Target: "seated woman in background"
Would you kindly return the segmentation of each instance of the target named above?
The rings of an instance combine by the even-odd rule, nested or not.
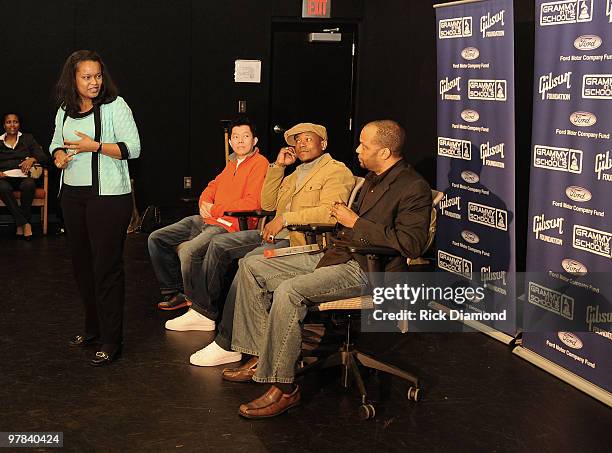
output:
[[[6,113],[3,117],[4,134],[0,135],[0,197],[9,210],[15,221],[17,237],[31,240],[32,233],[31,222],[31,205],[34,198],[36,187],[35,180],[27,175],[35,162],[45,166],[48,162],[48,157],[31,134],[21,133],[19,116],[15,113]],[[21,207],[17,202],[13,193],[14,189],[21,191]],[[23,175],[18,174],[13,176],[13,172],[7,172],[11,170],[21,170]]]

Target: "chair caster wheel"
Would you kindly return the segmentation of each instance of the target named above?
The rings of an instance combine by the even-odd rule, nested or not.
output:
[[[375,417],[375,410],[373,405],[369,404],[364,404],[359,407],[359,417],[361,420],[365,420],[370,419]]]
[[[407,399],[416,402],[420,399],[419,398],[420,389],[417,387],[410,386],[408,390],[407,395]]]

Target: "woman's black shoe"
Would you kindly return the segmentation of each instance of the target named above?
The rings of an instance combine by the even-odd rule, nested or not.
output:
[[[90,362],[91,366],[104,366],[109,364],[119,358],[121,354],[121,347],[117,347],[115,351],[111,353],[104,351],[97,351],[94,357]]]
[[[84,347],[96,343],[99,338],[98,336],[90,336],[76,335],[69,341],[69,345],[77,347],[80,346]]]

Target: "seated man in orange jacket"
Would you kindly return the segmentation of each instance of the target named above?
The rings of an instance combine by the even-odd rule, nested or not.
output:
[[[255,126],[248,118],[242,117],[233,121],[230,126],[230,144],[233,151],[224,169],[214,180],[209,183],[200,196],[199,205],[200,214],[188,217],[178,222],[155,231],[148,237],[148,248],[155,273],[160,283],[163,299],[157,306],[163,310],[174,310],[189,305],[191,301],[203,311],[202,315],[208,318],[206,330],[215,330],[216,307],[212,306],[205,294],[205,270],[202,265],[210,241],[214,236],[222,233],[239,231],[238,219],[224,215],[224,211],[239,210],[253,210],[261,208],[261,193],[269,162],[256,148],[257,140]],[[258,220],[249,218],[249,227],[253,228]]]

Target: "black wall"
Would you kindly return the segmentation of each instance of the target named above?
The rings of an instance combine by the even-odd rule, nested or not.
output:
[[[149,204],[171,204],[184,194],[182,176],[192,176],[195,196],[224,165],[223,134],[219,121],[234,116],[239,98],[247,100],[248,113],[256,120],[262,132],[269,129],[269,76],[271,53],[271,30],[273,21],[301,21],[301,0],[233,0],[222,2],[190,0],[105,0],[96,4],[83,0],[71,0],[3,2],[1,10],[5,20],[0,28],[3,68],[0,72],[0,111],[11,109],[22,113],[24,130],[32,133],[46,147],[53,132],[54,107],[51,98],[53,87],[66,56],[76,49],[89,48],[98,51],[106,61],[123,95],[132,108],[140,131],[143,148],[141,158],[131,163],[139,207]],[[409,127],[410,159],[431,183],[435,183],[436,135],[436,111],[435,14],[431,2],[424,0],[333,0],[332,19],[353,22],[359,27],[355,106],[356,138],[360,126],[372,119],[391,117]],[[517,22],[517,161],[529,154],[533,48],[533,0],[515,2]],[[234,59],[262,59],[262,84],[237,84],[233,82]],[[259,146],[270,159],[278,151],[267,149],[267,133],[261,133]],[[522,188],[529,168],[520,166]]]

